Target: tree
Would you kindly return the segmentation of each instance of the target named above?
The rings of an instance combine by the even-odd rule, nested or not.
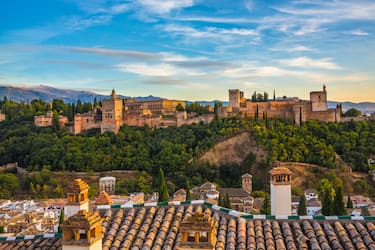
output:
[[[274,88],[273,95],[273,100],[276,100],[275,90]]]
[[[327,190],[326,189],[323,193],[322,210],[321,210],[323,215],[327,215],[326,216],[334,214],[333,213],[333,203],[332,198],[329,191]]]
[[[160,179],[159,196],[159,202],[165,202],[169,201],[169,196],[167,187],[165,181],[164,176],[164,172],[160,167]]]
[[[347,205],[346,203],[346,208],[353,208],[353,202],[352,202],[350,194],[348,196]]]
[[[335,197],[333,202],[333,206],[334,214],[340,216],[340,215],[344,215],[347,213],[343,199],[343,189],[341,185],[339,187],[338,185],[336,189],[335,190]]]
[[[268,93],[266,92],[264,92],[263,99],[264,101],[268,101]]]
[[[231,209],[229,208],[231,208],[231,204],[229,195],[227,192],[224,198],[224,207]]]
[[[187,181],[186,186],[186,200],[191,200],[191,195],[190,191],[191,191],[190,183],[191,182]]]
[[[345,118],[346,117],[357,117],[361,115],[362,114],[360,110],[353,108],[349,109],[344,113]]]
[[[178,104],[176,107],[176,111],[185,111],[184,107],[179,103]]]
[[[224,199],[221,194],[219,194],[218,203],[219,206],[221,207],[225,207],[224,200]]]
[[[304,194],[303,193],[300,197],[300,201],[298,209],[298,215],[307,215],[306,203],[306,199]]]
[[[62,227],[61,227],[64,222],[64,208],[62,208],[61,211],[59,220],[58,231],[60,234],[62,231]]]
[[[264,200],[262,208],[260,210],[260,214],[270,215],[271,213],[271,207],[269,194],[268,196],[267,194]]]
[[[257,95],[256,90],[251,97],[251,101],[254,102],[258,101],[257,100]]]

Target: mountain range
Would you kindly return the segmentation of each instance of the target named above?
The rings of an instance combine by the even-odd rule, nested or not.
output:
[[[28,87],[20,86],[10,86],[2,85],[0,88],[0,98],[6,96],[8,99],[13,100],[18,102],[22,101],[29,102],[34,99],[41,99],[45,101],[51,101],[54,99],[60,99],[66,102],[75,102],[79,99],[83,102],[93,102],[95,97],[98,101],[102,99],[108,98],[108,96],[99,94],[91,91],[81,91],[55,88],[50,86],[43,85],[37,86],[26,86]],[[344,102],[328,101],[328,108],[335,108],[337,104],[341,103],[344,111],[353,108],[360,110],[364,114],[369,114],[375,112],[375,102],[362,102],[358,103],[348,102]],[[154,100],[162,98],[150,95],[145,97],[139,96],[134,98],[138,100]],[[197,101],[202,105],[214,105],[217,100],[211,101]],[[228,105],[228,101],[221,101],[224,106]],[[130,98],[130,96],[125,96],[119,95],[119,97],[124,98]],[[191,103],[191,101],[187,101],[185,102]]]

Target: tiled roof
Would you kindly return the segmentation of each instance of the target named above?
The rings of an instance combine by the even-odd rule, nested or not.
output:
[[[111,198],[107,192],[105,191],[101,191],[99,195],[98,196],[95,201],[95,205],[111,205],[113,202]]]
[[[66,193],[79,193],[84,190],[88,190],[89,188],[89,187],[87,183],[81,179],[75,179],[71,184],[66,187]]]
[[[291,170],[285,167],[275,167],[273,168],[268,172],[272,175],[285,174],[293,175],[291,174],[293,174]]]
[[[220,194],[224,197],[227,193],[229,196],[230,197],[248,197],[251,195],[241,188],[220,188],[219,190]]]
[[[239,213],[208,204],[197,204],[169,206],[148,207],[116,208],[109,209],[104,212],[102,225],[104,235],[103,242],[103,250],[122,249],[142,249],[146,250],[153,249],[175,249],[180,240],[179,229],[182,221],[186,220],[195,213],[202,213],[214,221],[214,230],[216,230],[216,249],[328,249],[375,249],[375,221],[337,220],[311,220],[312,217],[298,217],[282,218],[271,216],[247,216],[239,217]],[[0,242],[0,249],[38,249],[52,249],[61,243],[58,239],[39,239],[35,240],[12,241]],[[253,219],[245,219],[251,217]]]

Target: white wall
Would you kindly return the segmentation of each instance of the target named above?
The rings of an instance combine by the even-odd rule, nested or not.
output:
[[[271,193],[271,214],[274,215],[291,215],[291,185],[275,185],[271,183],[270,185]]]
[[[88,201],[80,205],[66,205],[64,208],[64,212],[65,220],[70,217],[76,214],[81,210],[84,210],[89,211],[89,203]]]

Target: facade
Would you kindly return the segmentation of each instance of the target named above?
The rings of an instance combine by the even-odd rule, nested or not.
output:
[[[5,114],[1,113],[1,109],[0,111],[0,122],[7,120],[6,119],[6,118]]]
[[[278,118],[293,119],[298,126],[302,122],[309,120],[318,120],[326,122],[341,122],[341,106],[339,105],[334,109],[328,109],[327,104],[327,93],[326,88],[324,85],[322,91],[314,91],[310,92],[310,100],[306,101],[300,100],[296,97],[292,98],[286,98],[275,100],[270,100],[262,102],[254,102],[248,99],[244,98],[244,94],[239,90],[229,90],[229,107],[221,107],[219,110],[219,117],[227,117],[239,114],[244,117],[254,117],[256,116],[261,117],[266,116],[269,118]]]
[[[111,176],[107,176],[99,179],[99,187],[100,191],[105,191],[110,194],[114,194],[115,192],[116,178]]]
[[[102,108],[96,107],[93,112],[81,114],[76,114],[74,118],[73,132],[77,134],[90,129],[100,129],[102,133],[108,132],[118,133],[121,126],[125,124],[129,126],[146,126],[154,128],[173,126],[179,127],[185,124],[201,123],[209,123],[214,119],[214,115],[205,115],[194,117],[188,117],[185,111],[176,111],[177,107],[185,108],[185,101],[179,100],[172,100],[162,99],[141,101],[133,98],[129,99],[122,99],[117,97],[115,90],[113,90],[109,99],[102,100]],[[37,117],[34,119],[38,119],[38,123],[42,123],[42,118]]]
[[[317,198],[312,198],[306,201],[306,209],[307,215],[311,215],[312,216],[316,215],[321,214],[322,204],[321,206],[321,201]]]
[[[53,112],[51,111],[47,111],[45,115],[35,116],[34,118],[34,122],[35,126],[39,127],[43,127],[52,126],[53,124]],[[58,118],[59,127],[61,128],[65,126],[68,122],[68,117],[66,116],[59,115]]]
[[[65,192],[67,195],[67,202],[65,206],[64,211],[65,218],[68,218],[76,214],[80,211],[82,210],[89,211],[89,204],[88,191],[89,187],[87,183],[84,181],[80,179],[75,179],[71,184],[67,186]]]
[[[242,176],[242,189],[248,193],[249,194],[253,193],[252,192],[252,175],[251,175],[247,173],[243,175]]]
[[[282,167],[275,167],[269,171],[270,175],[270,182],[271,204],[271,215],[291,215],[291,208],[292,204],[291,193],[291,180],[292,172],[288,168]]]
[[[314,189],[308,189],[304,191],[304,194],[307,202],[308,201],[311,199],[317,199],[319,198],[318,195],[317,191]]]

